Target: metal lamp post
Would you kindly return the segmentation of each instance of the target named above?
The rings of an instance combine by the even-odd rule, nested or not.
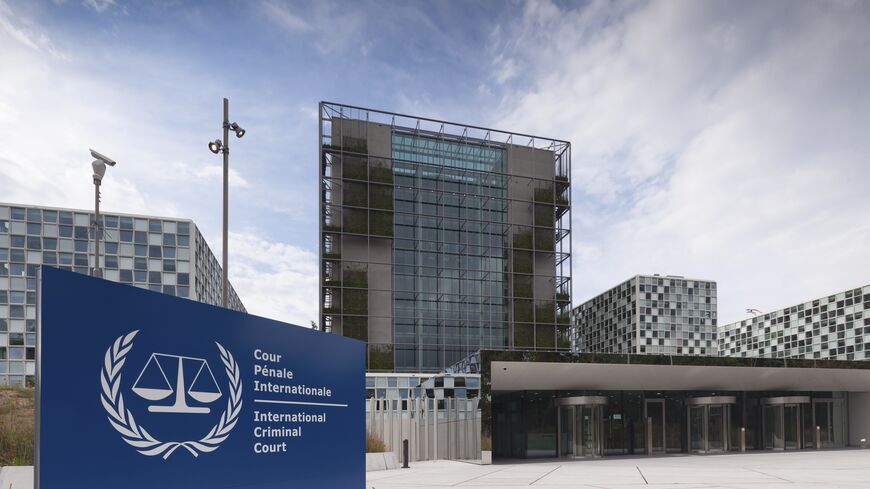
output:
[[[90,148],[91,156],[96,159],[92,162],[93,176],[93,180],[95,187],[95,206],[94,229],[95,242],[94,251],[94,265],[91,271],[91,275],[95,277],[102,277],[102,271],[100,265],[100,244],[101,228],[100,205],[100,189],[101,183],[106,171],[106,166],[115,166],[116,162]]]
[[[221,303],[224,308],[228,307],[228,207],[229,147],[228,143],[229,137],[229,131],[233,130],[238,138],[244,137],[245,130],[236,123],[229,123],[229,103],[227,98],[223,98],[223,139],[218,139],[208,143],[209,150],[214,154],[223,153],[223,226],[222,249],[222,276]]]

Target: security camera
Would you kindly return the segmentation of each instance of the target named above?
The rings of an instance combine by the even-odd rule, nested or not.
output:
[[[93,157],[109,166],[113,166],[112,167],[116,165],[115,161],[107,157],[92,149],[90,149],[90,152],[92,156]]]

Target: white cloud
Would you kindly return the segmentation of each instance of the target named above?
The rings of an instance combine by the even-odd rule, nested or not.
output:
[[[263,1],[261,6],[265,14],[274,22],[282,27],[292,31],[308,31],[312,30],[312,26],[303,19],[290,11],[289,6],[282,5],[272,1]]]
[[[283,243],[271,241],[262,238],[263,233],[253,230],[238,233],[230,233],[229,240],[230,259],[229,266],[229,275],[230,281],[250,313],[302,326],[309,326],[310,321],[318,319],[318,292],[319,288],[318,261],[317,255],[301,248]]]
[[[517,59],[518,87],[505,93],[497,119],[502,127],[572,140],[574,196],[574,301],[584,300],[637,273],[670,273],[718,280],[720,323],[741,318],[747,306],[769,310],[870,282],[870,193],[867,155],[870,151],[870,93],[866,89],[870,66],[865,47],[870,45],[870,7],[866,4],[768,2],[736,5],[726,2],[659,2],[618,4],[597,1],[578,9],[563,9],[550,2],[528,2],[523,20],[493,32],[495,59]],[[498,82],[502,65],[495,63],[493,79]]]
[[[83,0],[82,3],[85,6],[92,9],[98,13],[101,13],[110,7],[116,6],[115,0]]]

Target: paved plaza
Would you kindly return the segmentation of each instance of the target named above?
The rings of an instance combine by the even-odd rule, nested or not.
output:
[[[411,464],[411,468],[367,473],[367,489],[412,488],[419,489],[453,487],[497,488],[531,486],[544,489],[588,488],[605,489],[639,488],[645,486],[686,489],[701,488],[753,489],[764,487],[791,489],[818,488],[870,488],[870,450],[846,450],[814,452],[809,451],[718,455],[678,455],[659,457],[619,457],[591,460],[499,463],[490,467],[452,461],[423,462]]]

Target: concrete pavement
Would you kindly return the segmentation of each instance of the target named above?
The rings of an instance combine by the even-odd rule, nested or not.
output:
[[[483,466],[451,461],[423,462],[412,464],[411,468],[367,473],[367,489],[413,488],[418,489],[431,489],[449,487],[503,488],[528,486],[545,489],[590,488],[603,489],[623,489],[644,487],[691,489],[710,488],[737,489],[756,489],[760,487],[781,487],[785,489],[858,488],[870,488],[870,450],[815,451],[713,455],[678,455],[648,458],[644,457],[614,457],[594,460],[519,462]]]

